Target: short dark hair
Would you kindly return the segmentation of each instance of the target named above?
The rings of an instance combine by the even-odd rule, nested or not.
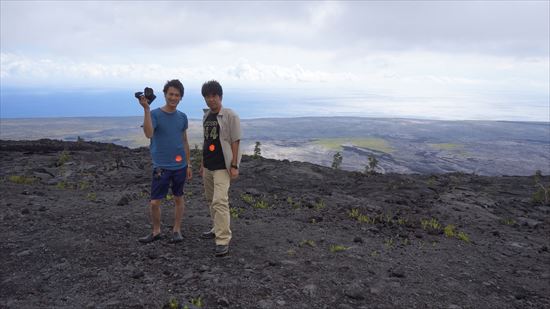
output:
[[[211,80],[206,82],[202,85],[201,93],[204,98],[208,95],[219,95],[221,99],[223,96],[223,90],[220,84],[215,80]]]
[[[166,94],[168,90],[169,87],[172,87],[177,89],[178,90],[179,90],[181,96],[183,99],[184,93],[184,87],[180,81],[176,79],[172,79],[174,80],[167,81],[163,89],[164,94]]]

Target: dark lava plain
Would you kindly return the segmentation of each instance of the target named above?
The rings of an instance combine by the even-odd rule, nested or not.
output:
[[[138,244],[137,239],[150,231],[147,206],[151,168],[148,148],[130,149],[110,144],[41,140],[37,141],[0,141],[0,206],[0,308],[273,308],[550,308],[550,206],[532,201],[537,188],[533,177],[488,177],[459,173],[435,175],[366,174],[336,170],[307,163],[244,157],[241,169],[241,177],[232,184],[230,195],[233,237],[229,257],[215,258],[213,240],[199,240],[200,233],[208,229],[210,221],[198,172],[185,188],[187,205],[183,225],[184,242],[176,245],[168,243],[172,220],[172,201],[163,204],[163,239],[148,245]],[[548,185],[550,177],[544,175],[540,181]]]

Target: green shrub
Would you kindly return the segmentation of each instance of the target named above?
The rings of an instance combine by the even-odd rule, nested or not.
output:
[[[444,229],[444,235],[447,237],[452,238],[450,237],[455,237],[456,233],[455,230],[455,226],[451,224],[448,224]]]
[[[247,194],[241,194],[241,199],[246,203],[250,205],[252,205],[254,203],[254,199],[251,195]]]
[[[469,237],[466,233],[462,232],[458,232],[457,236],[456,237],[461,240],[465,242],[470,242],[470,238]]]
[[[315,241],[311,240],[304,240],[300,242],[300,246],[302,247],[308,245],[306,246],[312,247],[316,247],[316,245]]]
[[[56,166],[61,166],[67,162],[71,159],[69,152],[66,150],[65,150],[61,152],[58,159],[56,163]]]
[[[269,207],[268,203],[265,201],[261,200],[256,202],[255,202],[253,206],[254,208],[259,209],[265,209]]]

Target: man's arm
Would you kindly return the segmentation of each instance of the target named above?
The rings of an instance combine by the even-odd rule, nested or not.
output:
[[[144,133],[147,138],[151,138],[153,135],[153,131],[154,133],[152,122],[150,110],[150,107],[147,100],[144,95],[139,98],[139,102],[142,106],[144,110],[144,116],[143,129]]]
[[[231,143],[232,158],[230,172],[230,176],[232,179],[236,179],[239,175],[239,170],[237,164],[239,147],[240,143],[240,140],[238,140]]]

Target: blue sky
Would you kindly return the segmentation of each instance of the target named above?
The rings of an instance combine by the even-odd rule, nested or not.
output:
[[[0,117],[118,116],[141,115],[140,106],[131,98],[134,91],[150,86],[159,92],[166,79],[179,78],[187,89],[180,109],[197,118],[204,104],[200,96],[200,86],[205,80],[218,79],[225,89],[224,104],[238,110],[244,118],[264,117],[321,116],[331,115],[452,119],[525,120],[550,121],[549,1],[462,1],[268,2],[228,2],[32,1],[1,1],[1,44],[0,61],[1,94]],[[160,96],[154,104],[159,107],[163,100]]]

